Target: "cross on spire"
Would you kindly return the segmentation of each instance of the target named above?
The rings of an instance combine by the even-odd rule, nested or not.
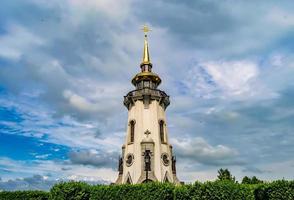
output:
[[[148,35],[146,34],[152,30],[145,24],[142,29],[145,35],[146,36]]]
[[[146,25],[144,25],[142,29],[144,33],[145,38],[144,39],[144,46],[143,57],[141,65],[142,64],[151,64],[150,59],[148,46],[147,35],[148,32],[152,30]]]

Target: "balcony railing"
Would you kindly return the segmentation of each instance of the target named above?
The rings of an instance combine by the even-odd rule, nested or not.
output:
[[[159,101],[162,106],[164,107],[164,109],[170,104],[169,97],[165,92],[158,89],[154,89],[149,87],[143,87],[145,88],[138,89],[131,91],[125,96],[124,97],[124,104],[129,110],[130,106],[132,106],[135,101],[140,100],[146,100],[145,97],[147,96],[148,100],[149,99],[148,102],[150,102],[149,100],[155,100]]]
[[[146,95],[156,96],[165,97],[169,97],[165,92],[158,89],[153,89],[149,87],[144,87],[146,88],[138,89],[134,90],[129,92],[126,96],[127,97],[132,97]]]

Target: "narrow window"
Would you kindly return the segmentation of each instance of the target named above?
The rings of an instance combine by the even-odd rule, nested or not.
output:
[[[162,143],[166,142],[164,140],[164,121],[162,120],[160,120],[159,125],[159,129],[161,142]]]
[[[134,138],[135,126],[135,121],[132,120],[130,123],[130,142],[133,143],[134,142]]]
[[[150,81],[144,81],[144,87],[150,87],[149,82]]]

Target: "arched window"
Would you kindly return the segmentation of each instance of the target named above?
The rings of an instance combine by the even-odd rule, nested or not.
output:
[[[159,122],[159,130],[161,143],[164,143],[165,142],[164,135],[164,122],[165,121],[161,120]]]
[[[130,122],[130,142],[133,143],[134,141],[135,127],[135,121],[133,120],[131,121]]]

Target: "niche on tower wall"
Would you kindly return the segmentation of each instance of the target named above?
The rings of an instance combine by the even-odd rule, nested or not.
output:
[[[153,181],[157,181],[157,178],[155,177],[154,170],[154,141],[150,138],[146,137],[148,138],[144,138],[141,143],[141,175],[138,181],[138,183],[142,183],[147,180],[146,174],[147,176],[145,169],[145,162],[144,158],[146,150],[150,152],[151,160],[150,158],[151,163],[150,167],[150,171],[146,172],[148,173],[148,180]]]

